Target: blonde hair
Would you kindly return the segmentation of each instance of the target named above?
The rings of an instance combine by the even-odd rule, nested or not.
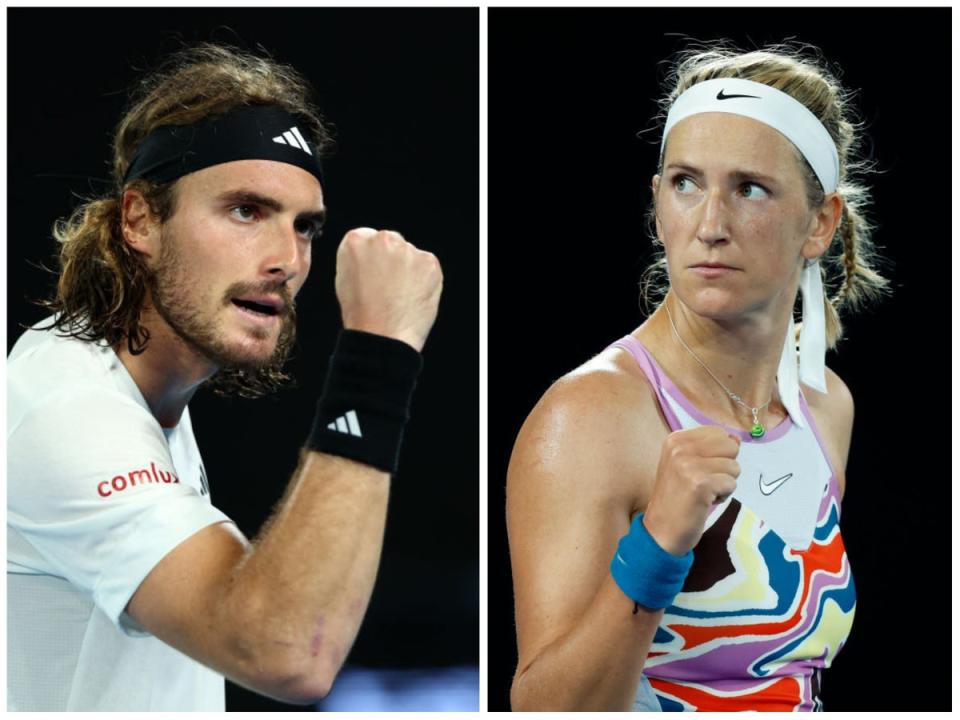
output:
[[[855,120],[851,92],[844,89],[818,49],[808,45],[781,43],[753,51],[742,51],[727,40],[708,44],[698,43],[680,52],[669,67],[666,85],[670,91],[659,102],[661,127],[671,106],[686,89],[700,82],[715,78],[742,78],[766,84],[788,94],[808,108],[822,123],[836,144],[840,167],[838,191],[843,200],[843,213],[835,235],[841,242],[832,242],[819,261],[824,277],[827,347],[833,350],[844,335],[839,311],[847,308],[857,310],[889,293],[889,282],[876,269],[886,261],[878,255],[870,238],[875,228],[865,214],[870,201],[869,188],[857,178],[875,170],[874,164],[859,155],[863,125]],[[648,310],[661,302],[669,287],[666,258],[655,226],[655,206],[652,202],[647,212],[648,234],[659,249],[653,263],[644,271],[641,282],[642,298]],[[798,152],[805,178],[808,205],[815,208],[824,202],[824,192],[813,170]]]
[[[121,198],[126,189],[140,189],[160,223],[170,219],[176,207],[176,181],[159,184],[140,179],[124,184],[123,179],[141,142],[156,128],[166,125],[186,125],[248,105],[278,105],[303,121],[300,127],[322,155],[332,144],[331,136],[312,101],[309,85],[293,68],[223,45],[202,42],[173,54],[134,87],[126,111],[114,132],[112,169],[115,188],[108,196],[85,200],[67,219],[57,220],[52,233],[60,244],[58,280],[54,297],[39,304],[57,314],[54,326],[63,335],[90,341],[104,340],[112,346],[125,342],[131,354],[144,352],[150,335],[139,319],[148,291],[150,273],[141,256],[127,245],[121,233]],[[288,380],[280,370],[264,370],[262,387],[248,374],[236,376],[236,391],[253,397]],[[227,371],[214,383],[218,390],[230,390],[232,372]]]

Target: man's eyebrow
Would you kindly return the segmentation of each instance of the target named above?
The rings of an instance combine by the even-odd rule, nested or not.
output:
[[[777,178],[755,171],[738,169],[730,172],[729,175],[739,180],[748,179],[757,179],[776,184],[780,182]],[[671,162],[665,169],[677,168],[688,172],[692,175],[699,176],[703,176],[703,171],[697,167],[684,163]]]
[[[232,204],[241,204],[260,205],[276,212],[284,211],[284,207],[282,203],[274,198],[247,190],[229,190],[217,196],[217,201]],[[326,221],[326,208],[315,211],[309,211],[297,214],[296,220],[308,220],[321,225]]]

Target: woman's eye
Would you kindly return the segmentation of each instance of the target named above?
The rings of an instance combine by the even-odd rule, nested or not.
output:
[[[231,214],[238,219],[245,222],[249,222],[256,219],[256,208],[251,205],[242,205],[240,206],[236,206],[231,209]]]
[[[769,194],[766,189],[762,186],[756,183],[750,182],[742,184],[742,187],[745,192],[745,196],[750,197],[765,197]],[[747,194],[751,189],[756,189],[763,193],[759,195],[755,193],[751,195]]]
[[[690,179],[686,176],[681,175],[675,177],[673,181],[674,188],[679,192],[684,192],[684,190],[681,186],[681,184],[690,183]]]

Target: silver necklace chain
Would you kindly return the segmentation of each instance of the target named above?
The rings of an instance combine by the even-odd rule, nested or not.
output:
[[[666,301],[663,305],[667,313],[674,333],[679,342],[723,389],[731,399],[750,410],[753,416],[753,423],[755,428],[759,428],[760,435],[754,434],[755,438],[763,435],[763,428],[759,421],[758,417],[759,411],[767,407],[773,399],[773,394],[765,404],[757,407],[752,407],[739,396],[728,389],[720,380],[685,342],[680,335],[675,324]]]

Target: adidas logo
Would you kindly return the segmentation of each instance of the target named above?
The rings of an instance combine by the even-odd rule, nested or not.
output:
[[[361,431],[357,416],[354,410],[350,410],[343,416],[336,418],[335,421],[328,424],[328,429],[338,432],[352,435],[358,437],[362,437]]]
[[[273,141],[280,144],[289,145],[300,149],[311,155],[313,154],[305,140],[296,126],[293,126],[287,131],[278,136],[274,137]]]

